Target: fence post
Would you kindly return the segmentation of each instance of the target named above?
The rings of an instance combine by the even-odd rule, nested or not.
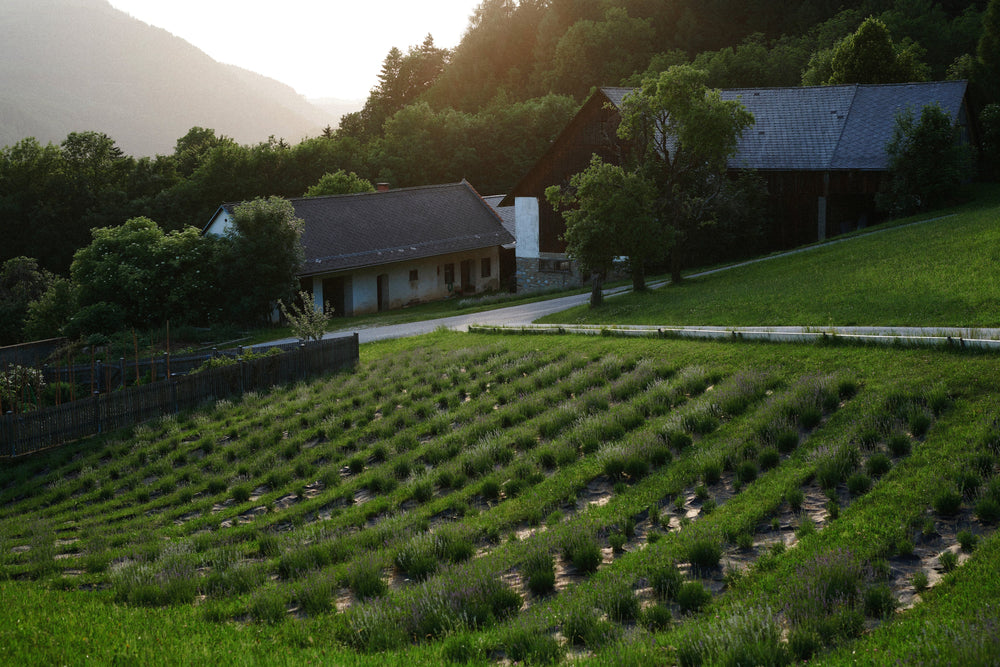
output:
[[[173,404],[174,414],[179,412],[177,392],[177,382],[172,378],[169,379],[171,390],[171,400]]]
[[[94,422],[96,426],[96,430],[97,434],[102,433],[102,428],[100,414],[100,395],[99,390],[94,392],[92,397],[94,406]]]

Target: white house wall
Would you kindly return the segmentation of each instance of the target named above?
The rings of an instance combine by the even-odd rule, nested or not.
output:
[[[457,295],[461,288],[461,262],[468,260],[473,261],[472,278],[476,294],[500,289],[500,267],[498,246],[478,250],[437,256],[429,258],[389,264],[350,271],[313,276],[313,292],[314,302],[321,303],[326,301],[334,304],[335,296],[323,293],[323,280],[335,278],[347,278],[345,286],[345,315],[357,315],[378,312],[378,277],[384,274],[388,275],[388,293],[389,309],[395,309],[426,302],[445,299]],[[454,283],[450,286],[445,280],[445,264],[454,264]],[[490,260],[490,277],[481,276],[483,258]],[[417,273],[417,280],[411,282],[410,275],[414,269]]]
[[[230,213],[224,209],[219,211],[217,215],[213,218],[203,233],[206,235],[223,236],[233,226],[232,217]]]

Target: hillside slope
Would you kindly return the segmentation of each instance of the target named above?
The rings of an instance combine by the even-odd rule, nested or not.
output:
[[[337,120],[310,104],[287,85],[232,66],[220,64],[184,40],[113,9],[105,0],[7,0],[0,18],[0,88],[5,92],[0,103],[0,145],[10,145],[27,136],[58,143],[71,131],[94,130],[109,134],[126,153],[137,156],[170,153],[176,140],[194,126],[210,127],[243,143],[262,141],[272,135],[296,142],[307,135],[314,136],[327,124],[337,125]]]
[[[995,327],[1000,322],[998,282],[983,277],[995,275],[1000,230],[996,223],[1000,208],[1000,190],[993,186],[983,186],[974,203],[867,230],[863,235],[744,265],[698,277],[687,279],[680,285],[608,300],[601,308],[578,307],[538,320],[545,323],[562,323],[747,326],[896,326]]]

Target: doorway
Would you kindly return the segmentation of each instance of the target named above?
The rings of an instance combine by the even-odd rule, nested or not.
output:
[[[473,294],[475,290],[474,270],[475,262],[472,260],[465,260],[461,262],[461,290],[463,294]]]
[[[378,308],[379,312],[385,311],[389,309],[389,278],[388,274],[380,274],[377,278],[377,290]]]

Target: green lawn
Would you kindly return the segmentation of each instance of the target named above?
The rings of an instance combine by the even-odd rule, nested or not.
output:
[[[814,643],[817,664],[910,655],[994,655],[996,572],[1000,564],[1000,537],[975,515],[983,502],[1000,502],[997,359],[953,352],[554,336],[473,336],[441,332],[429,336],[365,345],[358,370],[231,401],[15,461],[5,461],[0,474],[0,658],[10,664],[47,663],[403,664],[568,660],[589,664],[663,664],[696,655],[716,664],[751,648],[785,660],[794,650],[780,639],[783,622]],[[957,526],[975,528],[980,545],[911,611],[882,619],[877,595],[896,569],[955,545]],[[812,603],[795,582],[826,581],[814,571],[832,558],[842,568],[836,585],[853,591],[831,610]],[[791,506],[798,491],[821,505],[801,515]],[[768,546],[797,534],[800,540],[784,549]],[[954,515],[939,499],[958,493]]]
[[[548,323],[578,323],[751,326],[756,325],[849,326],[853,325],[991,327],[1000,326],[1000,188],[983,188],[977,201],[954,210],[937,212],[930,217],[948,216],[931,222],[887,228],[884,232],[854,237],[843,242],[718,273],[646,293],[608,299],[598,310],[584,306],[539,320]]]

